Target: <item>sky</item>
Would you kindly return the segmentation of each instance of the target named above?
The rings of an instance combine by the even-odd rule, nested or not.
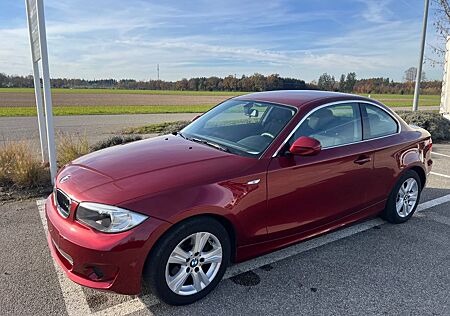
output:
[[[169,1],[131,0],[44,0],[51,77],[96,79],[105,78],[128,78],[140,80],[157,79],[156,64],[160,64],[160,79],[173,80],[201,76],[250,75],[254,73],[270,74],[277,73],[283,76],[303,79],[307,81],[317,80],[322,73],[334,74],[338,80],[341,73],[356,72],[358,78],[385,77],[401,82],[405,70],[412,66],[417,66],[423,14],[423,0],[237,0],[218,1],[210,0]],[[24,0],[0,0],[0,73],[26,75],[31,74],[31,61]],[[424,68],[428,79],[442,80],[442,68],[425,63]],[[428,44],[435,44],[438,40],[433,27],[433,9],[431,9],[427,38]],[[426,55],[432,55],[431,49],[427,44]]]

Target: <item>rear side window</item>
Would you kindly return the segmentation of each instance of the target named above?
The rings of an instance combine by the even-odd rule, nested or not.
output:
[[[365,117],[364,124],[364,139],[370,139],[390,135],[397,133],[398,129],[398,125],[396,121],[387,112],[380,108],[373,105],[366,104],[362,104],[363,112],[363,116]]]
[[[319,140],[323,148],[324,148],[348,144],[360,141],[362,140],[361,118],[358,103],[345,103],[341,104],[331,105],[317,110],[307,117],[294,134],[294,136],[290,139],[289,144],[290,145],[297,139],[302,136],[307,136]]]

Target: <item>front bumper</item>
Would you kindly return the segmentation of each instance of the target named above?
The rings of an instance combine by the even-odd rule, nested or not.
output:
[[[136,227],[128,231],[115,234],[107,234],[96,231],[79,223],[74,220],[74,211],[67,219],[61,216],[54,205],[52,195],[45,202],[45,210],[48,227],[48,244],[53,257],[71,280],[86,287],[112,291],[118,293],[132,295],[140,293],[142,273],[146,258],[151,248],[159,236],[159,232],[169,224],[151,217]]]

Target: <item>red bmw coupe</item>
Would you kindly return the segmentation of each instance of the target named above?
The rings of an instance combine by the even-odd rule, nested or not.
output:
[[[48,242],[54,258],[64,270],[70,279],[84,286],[126,294],[139,294],[143,282],[162,300],[173,305],[189,304],[207,295],[220,281],[228,266],[281,248],[372,216],[381,215],[391,223],[403,223],[413,215],[432,164],[431,155],[432,141],[428,131],[407,124],[396,114],[379,102],[356,95],[313,91],[274,91],[244,95],[227,100],[201,116],[178,133],[105,149],[82,157],[65,166],[56,177],[54,192],[47,200],[45,205],[49,231]]]

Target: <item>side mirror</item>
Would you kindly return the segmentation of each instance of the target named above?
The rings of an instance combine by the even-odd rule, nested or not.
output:
[[[255,118],[259,117],[259,111],[256,109],[252,109],[249,114],[249,117],[253,117]]]
[[[301,136],[301,137],[294,141],[294,142],[290,148],[290,153],[294,155],[303,156],[310,156],[318,154],[321,150],[321,144],[317,139],[309,137],[303,136]]]
[[[259,111],[257,109],[249,108],[245,108],[245,110],[244,114],[249,117],[258,117],[259,115]]]

